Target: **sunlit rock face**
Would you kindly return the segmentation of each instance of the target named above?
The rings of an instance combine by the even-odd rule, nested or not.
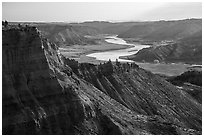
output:
[[[55,44],[51,43],[47,39],[42,39],[36,28],[27,27],[25,28],[10,28],[3,30],[3,91],[2,95],[3,97],[3,134],[152,134],[139,127],[143,121],[147,118],[138,116],[116,101],[107,96],[102,92],[90,84],[79,79],[71,70],[69,66],[65,66],[58,50]],[[139,123],[134,123],[134,120],[141,120]]]
[[[201,118],[201,109],[199,105],[185,97],[185,101],[180,103],[190,103],[187,105],[182,104],[175,107],[175,112],[191,117],[194,113],[197,118],[191,118],[192,122],[196,126],[192,128],[188,120],[186,125],[182,120],[183,125],[176,125],[170,121],[150,113],[136,111],[136,104],[130,105],[131,101],[126,105],[119,100],[108,93],[108,94],[96,87],[87,80],[76,75],[70,66],[65,62],[65,58],[61,56],[56,45],[52,43],[47,39],[43,38],[35,27],[25,27],[10,27],[3,29],[2,34],[2,107],[2,133],[5,134],[200,134],[201,130],[199,121]],[[146,76],[145,71],[141,74],[131,71],[130,74],[134,73],[134,88],[131,92],[137,93],[136,87],[142,88],[142,83],[137,85],[137,80],[146,82],[143,76]],[[154,93],[155,97],[161,92],[167,95],[167,91],[159,91],[161,86],[151,87],[146,85],[142,91],[151,98],[150,103],[153,99],[151,93],[157,88],[157,92]],[[177,91],[170,96],[166,95],[170,100],[174,101],[172,96],[178,96],[184,97],[185,93]],[[113,75],[114,79],[121,81],[126,76]],[[165,109],[161,109],[161,111],[169,110],[168,104]],[[163,98],[165,95],[159,95],[158,98]],[[170,88],[163,88],[174,92],[170,90],[171,86],[167,84]],[[141,100],[148,96],[140,96]],[[135,75],[142,75],[143,78],[138,77]],[[153,105],[156,105],[156,97]],[[192,105],[190,111],[188,105]],[[183,106],[183,108],[178,108],[179,106]],[[145,103],[143,107],[147,107]],[[176,118],[180,119],[180,115]],[[113,95],[115,94],[113,90]]]
[[[98,65],[99,66],[87,63],[78,64],[72,60],[66,59],[65,63],[69,64],[76,74],[80,77],[91,83],[106,94],[131,110],[138,113],[142,115],[146,115],[151,122],[147,125],[151,127],[153,133],[158,134],[165,134],[164,129],[168,129],[169,130],[168,134],[183,134],[182,130],[186,131],[190,129],[201,131],[202,129],[202,107],[200,99],[201,95],[200,92],[190,92],[184,89],[179,88],[166,81],[166,80],[160,77],[142,69],[136,64],[125,63],[121,63],[111,64],[110,62]],[[162,123],[164,127],[158,125]],[[155,122],[152,127],[152,121]],[[170,127],[166,127],[168,124]],[[169,128],[172,126],[175,128]],[[153,128],[157,126],[157,128]]]

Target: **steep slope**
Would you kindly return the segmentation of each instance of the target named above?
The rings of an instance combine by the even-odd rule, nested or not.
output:
[[[192,35],[179,40],[177,43],[163,46],[159,46],[147,48],[140,50],[137,54],[129,56],[127,57],[130,59],[141,62],[142,61],[150,62],[154,62],[154,60],[157,60],[161,62],[165,61],[166,62],[177,62],[194,63],[201,64],[202,62],[202,32],[200,31]]]
[[[38,28],[45,37],[49,39],[53,42],[60,46],[67,46],[77,44],[81,45],[90,44],[96,44],[94,40],[83,37],[86,35],[93,35],[97,34],[97,30],[93,28],[89,27],[77,26],[78,27],[74,26],[65,24],[41,24],[37,26]]]
[[[152,41],[171,40],[175,40],[190,36],[191,35],[198,32],[202,30],[202,20],[200,19],[186,19],[188,20],[170,21],[164,21],[148,22],[150,23],[136,25],[130,28],[130,29],[123,33],[119,34],[119,37],[126,38],[139,38]]]
[[[160,77],[157,76],[140,68],[135,64],[122,64],[118,63],[112,66],[110,62],[97,66],[90,64],[77,64],[75,61],[67,59],[66,63],[71,64],[70,67],[74,69],[76,74],[91,83],[96,87],[102,91],[107,95],[119,102],[131,110],[141,114],[162,119],[169,124],[176,127],[185,128],[191,128],[197,130],[201,130],[201,104],[194,100],[189,94],[184,91],[179,89],[166,81]]]
[[[56,45],[51,43],[47,40],[40,37],[36,28],[25,27],[20,29],[16,28],[7,29],[3,30],[3,73],[2,108],[3,134],[152,134],[145,130],[147,118],[138,115],[104,94],[93,86],[85,81],[79,79],[71,70],[69,66],[65,66],[57,48]]]
[[[108,94],[91,84],[88,78],[84,79],[80,76],[89,77],[91,72],[94,74],[97,71],[81,71],[83,75],[79,75],[76,70],[72,70],[74,64],[68,64],[66,59],[62,57],[56,45],[52,43],[47,39],[42,38],[38,30],[34,27],[9,27],[2,30],[2,59],[3,63],[2,80],[2,132],[4,134],[201,134],[201,106],[189,98],[188,95],[177,89],[173,86],[150,73],[140,69],[136,69],[121,75],[116,73],[110,77],[101,75],[103,80],[107,83],[107,87],[106,91],[110,90]],[[120,88],[123,94],[120,94],[114,97],[120,90],[115,86],[114,82],[121,82]],[[132,106],[127,100],[130,96],[138,94],[136,98],[130,98],[130,102],[134,102]],[[105,74],[110,71],[100,66]],[[121,96],[124,103],[116,98]],[[108,65],[105,65],[105,68],[112,68]],[[133,80],[128,78],[133,75]],[[105,88],[104,83],[101,82],[102,86]],[[127,88],[125,85],[132,85]],[[166,114],[166,117],[161,117]]]
[[[189,71],[185,72],[178,76],[172,77],[167,78],[168,81],[175,85],[184,90],[188,93],[200,103],[202,104],[202,73],[201,71],[197,71],[193,70],[194,71]]]

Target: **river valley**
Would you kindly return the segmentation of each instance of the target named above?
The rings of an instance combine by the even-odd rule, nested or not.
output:
[[[118,57],[123,56],[127,56],[135,54],[141,49],[149,47],[149,45],[145,45],[128,43],[123,39],[122,38],[118,38],[116,34],[111,36],[106,36],[105,35],[103,39],[101,39],[101,43],[97,45],[75,45],[67,48],[60,48],[61,53],[67,57],[72,58],[82,63],[85,62],[94,63],[92,64],[97,64],[108,61],[109,59],[112,61],[116,61],[116,59],[121,62],[135,62],[131,60],[121,59]],[[165,75],[169,76],[173,76],[178,75],[186,71],[190,68],[191,68],[191,65],[182,63],[146,63],[136,62],[140,67],[147,70],[152,72],[153,73]]]

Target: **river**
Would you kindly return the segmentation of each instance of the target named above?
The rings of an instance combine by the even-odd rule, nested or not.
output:
[[[144,48],[149,47],[149,45],[132,44],[128,43],[124,40],[120,38],[116,37],[118,36],[116,35],[112,36],[107,36],[105,40],[106,42],[116,44],[131,46],[130,48],[122,49],[118,50],[114,50],[103,52],[99,52],[86,55],[89,57],[93,57],[97,59],[95,60],[99,60],[108,61],[110,59],[112,61],[116,61],[114,60],[118,59],[118,61],[123,62],[133,62],[132,60],[120,59],[118,58],[121,56],[127,56],[135,54],[140,50]]]
[[[117,35],[113,36],[110,36],[106,37],[105,41],[109,43],[127,45],[132,46],[132,47],[124,49],[107,51],[105,52],[99,52],[86,55],[89,57],[93,57],[97,60],[107,61],[110,59],[112,60],[110,61],[115,61],[117,59],[121,62],[135,62],[131,60],[119,59],[120,56],[126,56],[135,54],[140,50],[144,48],[149,47],[148,45],[132,44],[128,43],[124,40],[120,38],[117,37]],[[150,71],[154,73],[160,74],[164,74],[169,76],[173,76],[178,75],[188,70],[189,67],[191,67],[191,65],[182,63],[167,63],[169,64],[163,63],[146,63],[136,62],[140,67]]]

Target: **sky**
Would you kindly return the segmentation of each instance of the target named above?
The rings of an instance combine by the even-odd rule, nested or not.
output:
[[[163,2],[165,3],[157,2],[152,3],[148,2],[143,3],[133,2],[100,2],[102,3],[96,2],[97,3],[91,2],[76,2],[78,3],[70,2],[66,2],[68,3],[62,2],[33,2],[35,3],[29,2],[2,2],[2,19],[10,21],[34,21],[39,22],[37,21],[54,22],[72,22],[95,21],[111,21],[115,22],[120,21],[141,21],[164,20],[174,20],[190,18],[202,18],[202,2],[177,2],[171,3]]]

